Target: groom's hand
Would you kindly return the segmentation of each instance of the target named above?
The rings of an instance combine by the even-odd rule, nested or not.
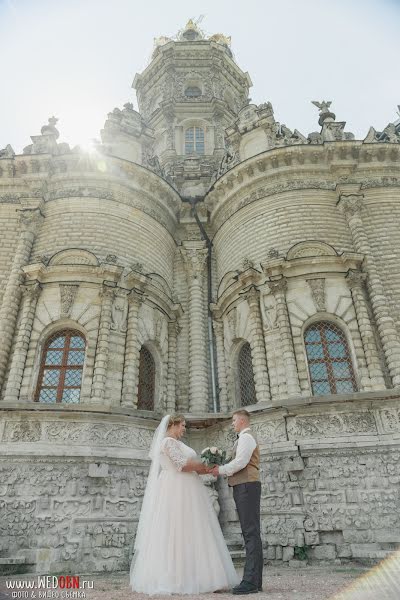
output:
[[[216,466],[212,469],[212,472],[211,470],[212,475],[217,476],[219,475],[219,468],[220,467]]]

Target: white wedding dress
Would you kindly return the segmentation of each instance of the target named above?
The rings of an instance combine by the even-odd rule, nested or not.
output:
[[[196,457],[195,451],[180,441],[170,437],[165,437],[160,444],[159,471],[153,492],[152,517],[146,519],[146,530],[142,531],[141,542],[132,562],[130,577],[130,583],[133,591],[149,594],[195,594],[230,588],[239,582],[216,515],[207,491],[198,474],[194,472],[182,472],[181,470],[188,460]]]

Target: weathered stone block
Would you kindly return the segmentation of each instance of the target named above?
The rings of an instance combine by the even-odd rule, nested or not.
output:
[[[305,545],[309,546],[318,545],[320,542],[319,533],[314,531],[308,532],[307,531],[304,533]]]
[[[311,549],[310,553],[312,558],[319,560],[332,560],[336,558],[336,553],[335,546],[326,544],[324,545],[316,546]]]
[[[284,546],[283,549],[282,560],[285,562],[292,560],[294,556],[294,547],[288,546]]]

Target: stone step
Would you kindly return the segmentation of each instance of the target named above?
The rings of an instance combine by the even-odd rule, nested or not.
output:
[[[26,573],[30,570],[29,568],[32,564],[24,557],[0,557],[0,575],[13,575]]]
[[[4,565],[21,564],[27,564],[27,562],[25,558],[21,557],[14,557],[16,558],[10,557],[0,557],[0,565]]]

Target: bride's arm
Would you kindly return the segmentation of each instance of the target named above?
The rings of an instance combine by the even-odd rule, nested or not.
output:
[[[205,474],[210,472],[208,468],[202,462],[191,459],[189,459],[182,453],[177,441],[172,438],[167,438],[164,442],[163,447],[163,451],[170,459],[174,464],[178,471],[187,472],[196,472],[199,474]]]
[[[198,461],[192,460],[188,460],[184,467],[182,468],[182,472],[196,472],[199,474],[207,474],[211,471],[210,470],[204,463]]]

